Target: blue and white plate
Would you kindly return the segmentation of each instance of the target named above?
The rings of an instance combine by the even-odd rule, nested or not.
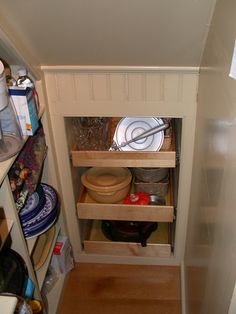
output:
[[[19,214],[21,221],[25,221],[29,220],[38,214],[38,212],[40,212],[42,208],[45,204],[46,203],[46,199],[43,187],[40,183],[37,188],[35,192],[31,193],[28,198],[25,205],[21,210]]]
[[[57,219],[59,212],[60,211],[56,212],[55,212],[53,216],[50,217],[46,220],[42,222],[38,225],[30,228],[24,228],[23,231],[25,235],[27,235],[37,233],[45,230],[49,227],[47,226],[52,224],[50,223],[52,223]]]
[[[31,232],[24,232],[25,238],[28,239],[38,236],[44,233],[49,229],[56,223],[57,219],[57,217],[55,217],[53,221],[49,224],[43,228],[40,228],[42,229],[37,231]]]
[[[58,199],[56,191],[50,186],[46,184],[41,184],[42,187],[45,195],[46,201],[43,207],[38,211],[36,215],[31,218],[26,220],[21,220],[23,229],[33,227],[38,224],[42,221],[45,220],[50,217],[50,214],[54,211],[57,206],[58,202]]]
[[[41,186],[45,195],[45,204],[37,214],[29,220],[21,221],[24,235],[26,239],[37,236],[47,231],[51,226],[55,224],[59,215],[60,205],[60,203],[58,199],[56,191],[49,185],[42,183],[41,182]]]
[[[56,217],[58,216],[59,212],[59,203],[50,213],[50,214],[46,216],[42,219],[36,224],[28,226],[23,227],[24,232],[33,232],[45,227],[46,226],[52,222],[55,218]]]

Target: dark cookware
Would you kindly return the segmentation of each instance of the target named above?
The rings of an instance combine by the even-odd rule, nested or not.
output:
[[[0,293],[11,293],[20,296],[24,296],[24,292],[26,280],[28,273],[26,265],[22,257],[15,251],[9,248],[3,248],[0,253]]]
[[[146,222],[124,221],[113,221],[106,220],[102,221],[102,231],[105,236],[110,240],[114,241],[133,242],[141,243],[141,244],[144,248],[147,244],[147,240],[151,234],[151,233],[157,229],[158,225],[156,222]]]

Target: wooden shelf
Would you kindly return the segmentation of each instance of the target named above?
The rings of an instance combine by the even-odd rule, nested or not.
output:
[[[150,221],[169,222],[173,222],[174,216],[174,210],[171,192],[170,188],[166,197],[166,206],[154,205],[126,205],[121,203],[115,204],[111,204],[97,203],[92,199],[90,197],[85,189],[83,189],[80,200],[77,204],[77,211],[79,219],[97,219],[120,220]]]
[[[88,254],[110,255],[117,256],[133,256],[152,257],[169,258],[171,255],[171,246],[169,224],[167,223],[158,223],[158,228],[148,239],[146,247],[142,247],[140,243],[128,242],[119,242],[109,241],[103,234],[101,228],[101,221],[93,221],[91,229],[88,231],[88,235],[84,241],[84,252]]]

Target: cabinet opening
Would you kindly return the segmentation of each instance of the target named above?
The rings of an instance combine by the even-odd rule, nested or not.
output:
[[[145,138],[135,138],[141,133],[147,131],[143,126],[135,125],[128,131],[122,117],[64,117],[68,149],[71,162],[71,172],[81,239],[81,248],[85,254],[96,254],[116,256],[141,256],[172,257],[175,251],[175,227],[178,216],[178,192],[181,145],[182,118],[156,118],[169,126],[161,131],[163,136],[160,147],[155,144],[149,149],[144,146]],[[124,167],[129,169],[132,174],[132,180],[128,194],[143,192],[149,195],[156,195],[165,201],[161,204],[124,204],[122,200],[117,203],[106,203],[94,200],[88,192],[86,187],[81,183],[81,176],[89,169],[94,167],[103,168]],[[158,230],[149,237],[147,247],[143,247],[136,243],[109,240],[103,234],[101,226],[104,220],[116,221],[151,222],[158,222]],[[155,173],[153,179],[150,171],[159,169],[165,173],[165,177],[158,177]],[[144,170],[144,178],[137,177],[136,170]],[[150,136],[153,142],[156,140],[155,133]],[[115,146],[123,145],[123,141],[127,141],[127,145],[120,147]],[[144,119],[139,116],[138,121]],[[127,122],[132,124],[132,119]],[[119,134],[125,132],[124,136]]]

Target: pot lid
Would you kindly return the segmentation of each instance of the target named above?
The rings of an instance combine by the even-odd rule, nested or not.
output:
[[[94,167],[89,169],[82,175],[81,180],[83,184],[83,185],[92,190],[103,192],[113,191],[121,189],[126,186],[131,182],[132,176],[130,171],[128,168],[112,167]]]
[[[131,140],[145,132],[164,124],[164,122],[161,118],[151,117],[125,117],[120,120],[116,128],[113,140],[118,146],[125,142],[127,142]],[[121,148],[120,149],[124,151],[158,151],[160,150],[164,140],[164,130],[149,136],[132,142]]]

